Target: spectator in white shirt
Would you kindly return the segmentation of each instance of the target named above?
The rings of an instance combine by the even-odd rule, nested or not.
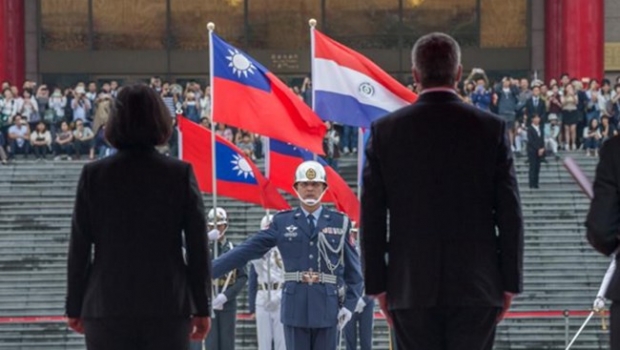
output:
[[[207,86],[204,91],[204,95],[200,98],[200,100],[201,118],[207,118],[210,123],[211,117],[211,90],[210,86]]]
[[[45,159],[46,155],[51,151],[51,142],[52,140],[50,132],[48,131],[44,122],[43,121],[39,121],[36,126],[36,130],[33,131],[30,136],[30,141],[34,151],[35,156],[37,160],[41,160]]]
[[[53,119],[52,123],[55,124],[64,119],[65,115],[65,108],[67,104],[67,97],[63,96],[62,92],[60,88],[56,87],[53,92],[50,98],[48,103],[49,109],[53,111]]]
[[[85,127],[83,121],[79,120],[76,123],[76,128],[73,132],[74,140],[74,147],[76,154],[77,159],[79,159],[81,154],[85,154],[88,152],[90,161],[94,159],[94,133],[89,127]]]
[[[75,96],[71,103],[73,111],[73,121],[82,120],[85,124],[89,123],[87,118],[92,107],[90,100],[86,97],[85,92],[83,87],[78,86],[75,90]]]
[[[558,123],[558,118],[556,114],[551,114],[547,117],[549,122],[544,124],[544,132],[543,132],[545,139],[545,146],[546,150],[549,150],[558,160],[559,156],[557,155],[558,149],[558,137],[560,133],[560,127]]]
[[[16,114],[13,119],[14,125],[11,126],[8,131],[9,147],[9,157],[13,159],[18,152],[24,155],[24,159],[27,159],[30,152],[30,133],[29,128],[26,122],[22,119],[21,115]]]
[[[16,101],[12,92],[10,88],[3,89],[3,97],[0,101],[0,131],[6,134],[5,132],[13,122],[13,118],[17,113],[17,106]]]
[[[24,121],[30,124],[30,128],[35,129],[36,125],[40,119],[38,112],[38,103],[32,93],[32,90],[28,89],[25,89],[22,94],[22,98],[18,99],[17,103],[17,107],[18,113],[20,113]]]

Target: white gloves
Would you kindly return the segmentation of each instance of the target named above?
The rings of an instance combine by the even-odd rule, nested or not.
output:
[[[367,304],[366,303],[363,299],[363,297],[360,297],[356,305],[354,312],[357,313],[362,313]]]
[[[209,241],[213,241],[217,240],[220,236],[220,234],[219,230],[215,229],[212,230],[208,232],[208,237]]]
[[[343,307],[344,308],[341,308],[338,314],[338,330],[342,331],[346,325],[351,319],[352,317],[352,312],[347,309]]]
[[[604,297],[600,296],[598,296],[595,300],[593,304],[593,310],[598,312],[601,311],[605,308],[605,301]]]
[[[216,310],[222,310],[224,305],[227,301],[228,300],[226,296],[223,294],[221,293],[217,295],[217,297],[213,300],[212,305],[213,309]]]

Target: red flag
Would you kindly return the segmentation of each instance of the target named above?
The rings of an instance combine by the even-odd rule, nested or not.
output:
[[[295,175],[295,171],[298,165],[307,160],[314,160],[314,156],[306,150],[276,140],[270,139],[270,181],[277,187],[294,195],[296,195],[293,189]],[[316,159],[326,170],[328,189],[323,199],[324,202],[333,202],[337,209],[347,214],[352,221],[359,222],[360,210],[360,203],[357,197],[346,182],[333,168],[328,165],[320,157]]]
[[[213,79],[212,96],[214,121],[232,125],[256,133],[288,142],[305,148],[317,154],[323,154],[322,143],[326,128],[322,120],[296,95],[281,81],[254,59],[224,41],[216,35],[212,34]]]
[[[251,203],[258,204],[266,208],[281,210],[291,208],[286,201],[269,181],[265,179],[256,166],[242,151],[221,136],[216,135],[217,187],[218,194]],[[177,116],[180,134],[180,146],[181,159],[192,164],[200,190],[209,193],[213,193],[212,178],[212,158],[211,131],[182,117]]]

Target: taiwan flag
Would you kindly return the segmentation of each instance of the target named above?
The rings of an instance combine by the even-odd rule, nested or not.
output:
[[[213,120],[247,130],[251,132],[292,143],[310,150],[318,154],[323,154],[322,143],[326,128],[322,120],[286,85],[259,63],[248,55],[227,43],[216,35],[211,32],[211,56],[213,70],[212,103]]]
[[[315,111],[322,119],[336,122],[347,125],[369,128],[371,123],[375,120],[416,101],[417,95],[405,87],[368,58],[353,50],[337,42],[315,29],[311,31],[315,41],[312,57],[313,63],[313,76]]]
[[[314,160],[314,155],[308,151],[286,143],[270,139],[270,152],[269,171],[271,183],[279,188],[292,194],[296,195],[293,189],[296,169],[303,161]],[[324,202],[333,202],[337,209],[347,214],[352,221],[359,222],[360,208],[360,202],[355,194],[341,176],[322,159],[319,156],[316,160],[325,168],[327,177],[328,189],[323,199]]]
[[[217,194],[247,202],[260,205],[265,208],[281,210],[291,208],[286,201],[269,181],[263,177],[259,170],[243,152],[231,143],[220,136],[216,134],[216,162]],[[211,131],[182,117],[177,117],[180,134],[179,138],[181,159],[192,164],[200,190],[209,193],[213,193],[212,178],[212,150]]]

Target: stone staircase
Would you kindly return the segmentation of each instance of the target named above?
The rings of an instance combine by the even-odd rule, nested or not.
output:
[[[58,316],[63,314],[65,287],[66,252],[75,187],[83,162],[51,162],[41,163],[18,161],[12,165],[0,167],[0,321],[0,349],[84,349],[83,338],[67,330],[65,323],[7,323],[6,317],[43,316]],[[588,207],[588,201],[563,168],[560,161],[551,160],[542,166],[540,190],[527,189],[527,166],[522,158],[517,160],[517,169],[521,190],[526,227],[525,264],[525,292],[516,298],[513,308],[515,312],[569,310],[587,310],[591,305],[609,261],[592,250],[584,238],[584,222]],[[549,316],[545,318],[515,318],[504,321],[499,327],[495,349],[563,349],[565,338],[565,318]],[[243,240],[256,231],[264,210],[256,206],[220,198],[218,205],[225,207],[232,219],[228,235],[235,243]],[[608,349],[607,334],[601,330],[601,321],[597,315],[572,349]],[[256,349],[254,321],[239,320],[237,328],[237,349]],[[388,349],[388,330],[384,320],[375,320],[374,349]],[[357,175],[355,158],[347,157],[340,160],[340,171],[353,187]],[[574,157],[588,175],[593,175],[597,159],[574,153],[569,155]],[[571,338],[584,320],[583,316],[568,317],[569,331]],[[247,313],[247,297],[245,291],[240,299],[240,313]],[[212,198],[204,196],[205,204],[210,207]]]

